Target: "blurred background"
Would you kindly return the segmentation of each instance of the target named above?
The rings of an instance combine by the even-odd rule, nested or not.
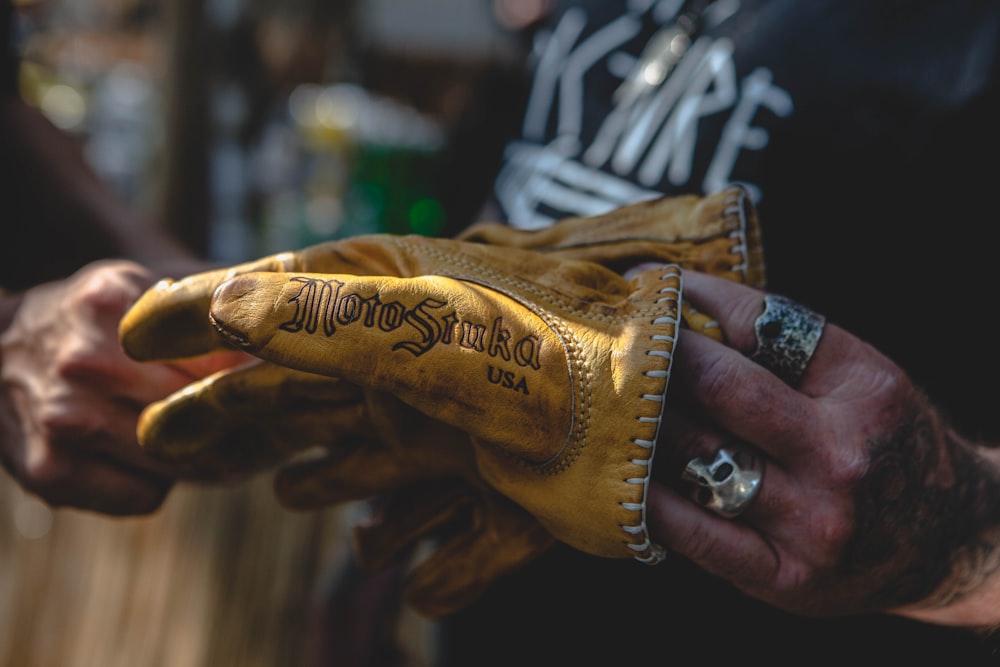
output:
[[[549,5],[544,0],[15,0],[23,96],[58,126],[78,138],[90,163],[126,200],[164,226],[197,253],[225,264],[369,231],[449,236],[482,214],[505,140],[517,131],[525,90],[523,63],[530,48],[530,30]],[[52,511],[3,477],[0,519],[0,664],[11,667],[301,666],[331,664],[323,646],[323,619],[345,549],[352,507],[298,515],[276,506],[267,474],[227,488],[178,487],[154,517],[115,519],[69,510]],[[400,627],[398,665],[432,664],[433,624],[405,617]]]
[[[19,36],[24,57],[23,93],[59,126],[79,136],[94,167],[129,200],[153,213],[195,249],[227,262],[328,238],[378,231],[436,234],[461,227],[484,197],[500,150],[499,139],[515,129],[522,63],[526,45],[523,30],[547,3],[537,0],[20,0]]]

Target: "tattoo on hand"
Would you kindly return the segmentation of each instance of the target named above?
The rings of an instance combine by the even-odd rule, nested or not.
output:
[[[853,539],[846,545],[842,566],[846,575],[885,569],[887,584],[874,592],[869,601],[874,609],[884,609],[922,601],[933,608],[950,605],[975,589],[1000,567],[1000,513],[1000,479],[974,449],[957,435],[932,411],[926,410],[912,416],[890,441],[873,444],[870,471],[856,496],[857,528]]]

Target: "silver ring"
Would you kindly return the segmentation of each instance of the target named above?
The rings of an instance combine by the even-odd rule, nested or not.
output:
[[[688,462],[681,477],[686,481],[695,483],[692,497],[694,501],[724,517],[731,518],[739,515],[746,509],[759,492],[763,473],[763,468],[756,454],[750,450],[721,448],[716,454],[714,460],[710,463],[700,457],[695,457]]]
[[[765,308],[754,324],[757,346],[750,358],[776,375],[792,387],[798,384],[816,348],[824,329],[826,321],[825,317],[783,296],[768,294],[764,296]]]

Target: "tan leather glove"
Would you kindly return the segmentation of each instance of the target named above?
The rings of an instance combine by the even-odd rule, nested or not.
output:
[[[737,185],[711,195],[683,195],[659,198],[616,209],[606,214],[587,217],[566,218],[549,227],[536,230],[519,230],[500,223],[486,222],[472,226],[457,237],[464,241],[532,250],[556,257],[595,262],[622,273],[642,262],[675,263],[683,268],[716,275],[761,288],[765,287],[765,271],[760,226],[756,211],[746,190]]]
[[[744,189],[735,187],[712,196],[675,196],[617,209],[605,215],[564,219],[550,227],[532,231],[518,230],[501,223],[482,223],[465,231],[457,238],[470,242],[525,248],[553,256],[594,261],[622,273],[642,262],[657,261],[672,263],[764,288],[764,268],[758,219]],[[464,528],[448,530],[449,540],[462,543],[462,550],[442,546],[410,573],[407,582],[407,600],[425,610],[433,599],[458,602],[453,593],[459,590],[476,597],[500,574],[517,569],[547,548],[547,542],[523,539],[537,522],[530,516],[484,490],[456,489],[456,485],[441,482],[383,492],[374,514],[355,527],[355,554],[365,568],[377,570],[387,566],[411,547],[450,524],[459,523]],[[291,465],[278,474],[278,490],[285,503],[302,507],[319,507],[338,502],[338,489],[351,486],[342,482],[344,467],[336,459],[327,463]],[[715,321],[681,301],[682,323],[711,336],[719,337]]]
[[[453,475],[461,454],[439,455],[434,443],[469,442],[463,431],[431,422],[407,406],[393,406],[390,418],[378,422],[402,427],[403,434],[384,434],[370,419],[372,396],[384,407],[390,402],[385,394],[367,391],[367,407],[355,385],[260,363],[235,373],[223,374],[149,409],[139,433],[146,446],[160,455],[231,469],[254,469],[286,458],[291,451],[305,447],[338,445],[332,460],[319,467],[309,463],[279,476],[279,494],[290,504],[306,507],[357,498],[389,489],[411,496],[410,481]],[[507,227],[486,225],[465,235],[471,241],[529,246],[534,238],[540,250],[561,258],[582,252],[588,258],[620,262],[621,267],[646,259],[682,260],[693,267],[755,283],[762,279],[756,218],[740,190],[705,198],[678,198],[637,205],[608,216],[568,220],[542,232],[518,232]],[[401,502],[390,503],[397,518],[359,531],[358,547],[372,562],[386,559],[455,514],[465,513],[471,529],[452,533],[451,544],[443,545],[412,573],[408,596],[417,608],[435,616],[467,603],[492,579],[542,550],[550,539],[525,512],[478,483],[465,486],[459,494],[438,484],[422,486],[418,511],[400,514]],[[208,297],[221,280],[244,271],[298,269],[360,273],[375,269],[366,257],[359,262],[346,256],[320,257],[341,244],[331,244],[294,256],[280,256],[169,285],[163,284],[139,304],[122,326],[123,344],[137,358],[166,358],[204,353],[219,344],[214,332],[204,326]],[[430,492],[451,500],[445,503],[428,500]],[[410,418],[400,417],[400,407],[410,411]],[[697,228],[707,230],[699,240]]]
[[[631,282],[597,264],[545,257],[534,252],[441,239],[377,235],[317,246],[289,257],[282,270],[245,273],[225,281],[214,293],[209,312],[214,325],[235,345],[263,359],[289,368],[341,378],[357,386],[394,395],[427,416],[468,433],[471,441],[462,451],[433,452],[470,480],[482,479],[532,513],[555,537],[586,552],[606,557],[657,557],[644,526],[644,492],[679,319],[680,271],[672,265],[643,273]]]

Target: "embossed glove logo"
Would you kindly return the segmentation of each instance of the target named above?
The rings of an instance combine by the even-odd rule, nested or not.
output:
[[[394,343],[392,350],[404,350],[419,357],[438,344],[447,345],[451,344],[537,370],[541,367],[541,337],[531,334],[516,338],[498,315],[490,324],[461,319],[447,302],[427,297],[410,309],[398,301],[383,302],[378,292],[367,296],[344,289],[345,283],[336,279],[327,280],[298,276],[290,281],[301,284],[296,295],[287,302],[295,304],[295,312],[291,319],[279,325],[282,330],[294,333],[304,331],[312,335],[320,329],[328,337],[333,336],[339,327],[357,325],[390,333],[406,325],[412,329],[416,337]],[[491,367],[489,377],[491,382],[517,389],[511,373]]]

